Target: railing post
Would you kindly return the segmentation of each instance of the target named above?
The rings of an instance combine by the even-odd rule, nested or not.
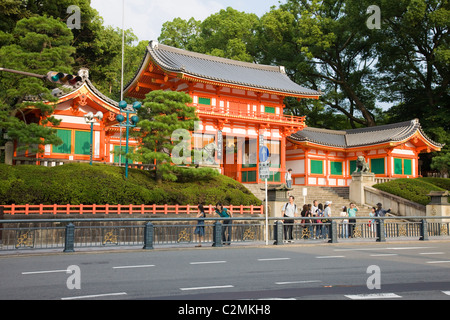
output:
[[[426,219],[423,219],[420,226],[420,234],[421,236],[419,240],[421,241],[425,241],[429,240],[428,233],[428,224]]]
[[[75,252],[74,248],[75,236],[75,226],[71,222],[66,226],[65,231],[65,247],[64,252],[66,253],[70,253]]]
[[[143,249],[146,250],[150,250],[154,249],[153,245],[154,239],[154,225],[150,222],[145,225],[144,234],[144,245]]]
[[[222,227],[223,229],[222,223],[218,222],[214,223],[213,234],[213,247],[222,247]]]
[[[336,243],[338,242],[337,237],[338,233],[337,228],[337,222],[335,220],[331,220],[330,231],[330,235],[329,233],[330,241],[329,239],[328,243]]]
[[[283,222],[281,221],[276,221],[274,225],[274,245],[282,245],[284,244],[283,239]]]
[[[384,219],[378,219],[376,222],[377,238],[376,242],[386,242],[386,229],[384,221]]]

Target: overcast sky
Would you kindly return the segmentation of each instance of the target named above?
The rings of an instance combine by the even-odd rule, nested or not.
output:
[[[254,13],[260,16],[269,11],[272,6],[278,6],[280,2],[285,4],[285,0],[125,0],[125,29],[133,29],[134,34],[138,36],[139,40],[158,40],[163,22],[170,21],[177,17],[187,20],[193,17],[198,20],[203,20],[212,14],[219,12],[221,9],[225,9],[229,6],[239,11],[243,11],[249,13]],[[91,6],[96,9],[103,18],[106,26],[122,27],[122,6],[123,0],[91,0]]]

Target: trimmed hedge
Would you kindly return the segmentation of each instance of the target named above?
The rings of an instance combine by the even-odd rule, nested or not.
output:
[[[129,169],[129,177],[127,181],[124,176],[124,168],[98,164],[68,164],[56,167],[28,166],[8,166],[0,163],[0,204],[83,204],[124,204],[165,204],[194,205],[200,202],[207,204],[214,204],[219,201],[226,205],[260,205],[261,201],[252,194],[241,184],[225,176],[215,175],[208,179],[201,179],[197,176],[207,176],[187,171],[185,177],[198,177],[190,182],[165,182],[159,185],[155,182],[150,172],[139,170]],[[192,168],[187,170],[200,170]]]
[[[372,187],[395,195],[403,198],[420,204],[425,205],[429,204],[431,200],[429,196],[426,196],[432,191],[443,191],[448,190],[449,182],[450,179],[436,178],[419,178],[415,179],[399,179],[380,184],[377,184]]]

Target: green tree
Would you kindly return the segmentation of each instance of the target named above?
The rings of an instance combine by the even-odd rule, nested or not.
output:
[[[52,18],[37,16],[20,20],[15,26],[11,33],[0,32],[0,37],[2,44],[0,51],[0,65],[6,68],[30,72],[44,76],[48,71],[53,70],[70,73],[75,49],[70,45],[74,37],[65,24]],[[45,126],[49,121],[56,126],[60,122],[51,116],[53,112],[53,105],[42,102],[45,101],[52,102],[56,101],[51,92],[51,86],[40,79],[2,72],[0,76],[0,127],[8,131],[9,138],[16,139],[21,143],[23,148],[38,152],[35,145],[44,144],[60,144],[61,140],[54,134],[54,130]],[[30,104],[37,113],[30,110],[24,112]],[[43,116],[44,120],[39,123],[39,116]],[[36,101],[30,102],[34,97]]]
[[[260,39],[258,45],[262,53],[261,62],[268,64],[276,64],[285,65],[289,76],[296,82],[315,89],[321,89],[324,93],[321,99],[326,109],[330,109],[343,114],[350,120],[351,127],[362,126],[375,126],[377,119],[381,117],[381,109],[376,107],[376,95],[373,89],[373,81],[376,75],[373,68],[377,58],[374,51],[374,44],[378,39],[378,35],[372,33],[366,26],[368,1],[321,1],[317,0],[307,1],[289,0],[278,8],[274,8],[261,18],[261,24],[258,34]]]
[[[210,16],[201,22],[191,18],[189,21],[178,18],[164,24],[161,34],[158,40],[162,43],[184,49],[215,56],[227,58],[240,61],[255,62],[256,35],[256,30],[259,24],[259,19],[256,15],[238,11],[230,7]]]
[[[175,146],[171,139],[174,132],[179,129],[183,129],[186,131],[194,131],[194,122],[198,119],[195,112],[195,107],[187,106],[192,102],[192,98],[187,94],[182,92],[166,91],[159,90],[150,92],[144,100],[142,108],[138,111],[138,115],[141,120],[137,125],[140,129],[139,134],[142,141],[141,145],[134,155],[134,159],[143,163],[156,165],[156,180],[159,184],[164,180],[173,181],[177,181],[177,176],[178,168],[172,164],[171,154]]]

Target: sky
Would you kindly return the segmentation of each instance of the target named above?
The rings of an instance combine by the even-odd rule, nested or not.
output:
[[[264,14],[269,11],[272,6],[278,6],[280,2],[285,4],[286,0],[91,0],[91,6],[97,10],[104,20],[104,25],[122,28],[122,13],[123,1],[125,1],[125,29],[133,29],[134,34],[141,40],[157,40],[164,22],[171,21],[175,18],[179,17],[185,20],[189,20],[192,16],[197,20],[202,21],[211,15],[229,7],[249,13],[254,13],[260,17]]]

